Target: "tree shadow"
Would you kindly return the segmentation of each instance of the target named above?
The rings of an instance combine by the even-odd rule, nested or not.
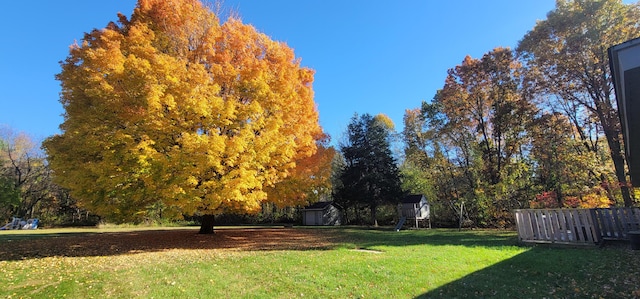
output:
[[[154,252],[177,249],[194,250],[203,250],[212,249],[246,251],[271,250],[324,250],[332,248],[335,244],[336,234],[329,230],[303,230],[288,228],[247,228],[235,229],[217,229],[215,234],[207,235],[198,234],[198,229],[166,229],[116,232],[61,233],[30,235],[17,235],[3,236],[0,246],[0,261],[10,261],[59,256],[68,257],[108,256],[149,252]]]
[[[465,231],[435,229],[431,230],[412,230],[396,232],[390,229],[342,228],[316,228],[218,228],[214,235],[198,235],[198,228],[143,230],[112,232],[50,233],[0,235],[0,261],[12,261],[60,256],[69,257],[113,256],[180,249],[191,250],[267,251],[274,250],[329,250],[341,247],[365,249],[381,246],[407,246],[427,244],[437,246],[454,245],[472,247],[500,247],[517,245],[517,238],[514,232],[484,231],[469,230]],[[529,249],[520,254],[446,284],[416,297],[421,298],[524,298],[596,297],[627,298],[640,297],[640,289],[637,284],[640,279],[640,251],[633,251],[624,246],[608,245],[603,248],[562,248],[537,246]]]
[[[416,297],[417,298],[591,298],[640,298],[640,251],[631,251],[627,243],[607,243],[602,247],[541,245],[529,247],[522,253],[476,272],[470,274]],[[515,232],[509,231],[465,230],[461,231],[450,229],[414,230],[395,232],[382,229],[371,230],[357,229],[342,229],[342,241],[360,248],[370,248],[378,246],[407,246],[416,245],[482,247],[495,248],[520,245]]]
[[[467,230],[459,231],[456,229],[435,229],[405,230],[397,232],[390,229],[372,229],[344,228],[339,230],[344,243],[352,244],[358,247],[365,248],[377,246],[396,246],[431,245],[437,246],[454,245],[472,247],[493,247],[514,246],[518,245],[517,235],[511,231],[479,230]]]
[[[470,274],[416,297],[417,298],[638,298],[640,291],[637,284],[640,279],[640,256],[626,247],[612,246],[605,248],[563,248],[544,246],[537,246],[511,258]]]
[[[0,235],[0,261],[7,261],[59,256],[68,257],[107,256],[178,249],[193,250],[206,250],[210,249],[248,251],[269,250],[326,250],[338,247],[367,248],[378,246],[406,246],[427,244],[438,245],[482,246],[486,247],[512,246],[518,244],[514,232],[440,230],[409,230],[397,232],[390,229],[371,229],[355,227],[269,228],[229,228],[217,227],[214,235],[199,235],[197,228],[173,229],[149,229],[117,232],[45,232],[5,235]]]

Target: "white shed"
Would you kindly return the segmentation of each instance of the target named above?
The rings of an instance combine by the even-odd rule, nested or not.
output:
[[[327,226],[336,225],[342,225],[342,211],[341,207],[333,202],[318,202],[306,207],[302,210],[303,214],[303,225],[323,225]]]
[[[419,227],[419,222],[421,221],[425,222],[428,227],[431,228],[430,215],[430,207],[428,202],[425,196],[420,194],[415,194],[406,196],[401,202],[399,206],[399,216],[403,224],[405,220],[415,220],[415,228]],[[400,228],[403,225],[399,224]]]

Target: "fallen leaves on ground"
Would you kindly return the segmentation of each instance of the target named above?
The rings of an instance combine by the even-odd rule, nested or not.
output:
[[[116,232],[58,235],[35,238],[22,238],[0,243],[0,261],[21,260],[34,258],[55,257],[73,257],[106,256],[164,251],[173,249],[194,250],[208,249],[249,251],[254,250],[301,250],[326,249],[333,245],[333,235],[327,230],[314,230],[282,228],[259,228],[255,229],[220,229],[211,235],[199,235],[196,229],[148,230],[125,232]]]

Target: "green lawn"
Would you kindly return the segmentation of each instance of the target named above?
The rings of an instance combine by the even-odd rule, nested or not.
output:
[[[592,248],[519,247],[515,233],[499,231],[416,230],[396,232],[389,230],[372,230],[357,228],[298,228],[291,231],[331,236],[332,245],[311,249],[287,248],[267,249],[199,248],[195,246],[170,246],[161,250],[138,250],[120,253],[75,255],[53,254],[16,260],[0,258],[0,298],[296,298],[468,298],[472,297],[509,298],[564,298],[568,297],[591,298],[640,298],[640,251],[630,251],[626,245]],[[15,244],[46,238],[64,241],[66,237],[105,233],[90,229],[80,230],[64,230],[12,233],[0,232],[0,252],[8,250]],[[110,229],[109,234],[119,233],[117,229]],[[135,229],[126,229],[127,234],[135,233]],[[194,236],[194,243],[203,240]]]

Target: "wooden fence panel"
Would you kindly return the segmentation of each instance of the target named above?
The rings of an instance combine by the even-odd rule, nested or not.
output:
[[[629,240],[628,231],[640,230],[640,208],[599,208],[597,209],[538,209],[516,210],[515,215],[519,237],[522,242],[556,243],[579,244],[598,244],[604,239]]]
[[[599,230],[597,226],[597,223],[589,209],[578,209],[578,213],[581,220],[584,224],[582,228],[586,237],[585,242],[589,243],[593,243],[595,244],[600,242],[600,235]]]
[[[558,209],[559,213],[562,214],[563,219],[566,230],[565,230],[567,234],[566,241],[569,242],[577,242],[578,238],[577,233],[578,235],[577,225],[570,211],[566,210]]]
[[[522,210],[517,210],[515,214],[516,221],[517,225],[518,234],[521,241],[526,240],[533,239],[533,231],[531,226],[532,222],[530,217],[531,213],[520,212],[518,212]]]
[[[595,215],[595,220],[603,239],[629,240],[628,231],[640,230],[640,208],[599,208],[591,210]]]
[[[526,210],[515,210],[515,216],[519,237],[522,242],[554,243],[573,244],[595,244],[600,242],[600,236],[599,229],[594,220],[593,215],[589,210],[583,209],[528,209]]]

